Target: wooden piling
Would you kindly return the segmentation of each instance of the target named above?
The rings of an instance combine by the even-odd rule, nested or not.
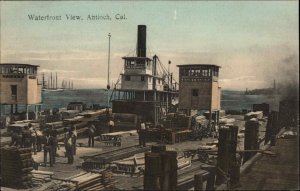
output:
[[[177,186],[177,152],[175,151],[167,151],[162,153],[161,154],[162,164],[161,189],[162,190],[175,190]]]
[[[273,117],[272,118],[272,135],[277,135],[275,134],[279,133],[280,129],[279,128],[279,113],[276,111],[272,111],[271,113]]]
[[[195,174],[194,177],[194,190],[197,191],[203,191],[203,178],[202,174]]]
[[[228,128],[223,128],[219,129],[219,136],[218,149],[217,168],[218,168],[217,173],[217,177],[216,184],[220,184],[224,182],[225,181],[225,177],[229,172],[232,166],[237,162],[236,157],[237,137],[238,131],[238,127],[236,126],[231,126]]]
[[[228,141],[231,135],[231,130],[228,128],[220,128],[219,130],[218,149],[217,166],[218,170],[217,171],[217,175],[216,184],[220,184],[225,180],[224,173],[228,174],[227,173],[229,168],[229,159],[230,161],[229,150]]]
[[[144,190],[160,190],[161,186],[160,186],[161,184],[160,179],[162,166],[161,161],[161,157],[159,153],[154,153],[146,152],[145,155],[145,166],[144,185]]]
[[[254,118],[246,122],[245,127],[245,132],[244,149],[247,150],[257,150],[259,149],[258,136],[259,124],[257,119]],[[244,158],[243,163],[244,163],[248,160],[257,153],[255,152],[247,152],[245,153],[244,154]]]
[[[267,122],[265,136],[265,140],[264,144],[266,145],[271,139],[272,122],[273,120],[272,121],[273,116],[271,112],[268,116],[268,120]]]
[[[151,148],[151,152],[154,153],[160,153],[166,151],[166,146],[164,145],[153,145]]]
[[[209,171],[209,175],[207,179],[206,187],[206,191],[210,191],[215,190],[214,185],[215,187],[216,173],[216,169],[213,167],[206,169]]]
[[[144,186],[144,190],[176,190],[177,184],[177,152],[175,151],[166,151],[166,146],[164,145],[157,145],[151,147],[151,152],[145,153],[145,167]]]
[[[230,171],[230,188],[234,188],[238,186],[239,185],[240,175],[240,165],[236,163],[232,165]]]
[[[228,142],[229,145],[227,146],[229,147],[228,152],[230,158],[229,159],[229,168],[231,168],[231,166],[237,162],[236,157],[237,140],[238,136],[238,126],[231,126],[229,127],[230,131],[230,136]]]

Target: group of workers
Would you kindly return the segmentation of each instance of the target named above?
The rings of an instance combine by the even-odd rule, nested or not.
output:
[[[31,148],[35,154],[40,151],[44,150],[44,165],[46,167],[48,155],[51,168],[55,164],[57,155],[58,145],[58,141],[57,137],[58,133],[56,129],[52,128],[48,129],[45,129],[43,134],[29,123],[27,127],[26,125],[23,130],[18,131],[14,131],[12,135],[12,140],[10,145],[25,148]],[[76,155],[76,146],[77,134],[75,126],[71,126],[71,128],[64,128],[64,136],[65,156],[68,160],[68,164],[73,164],[74,160],[74,155]],[[146,129],[146,125],[142,119],[138,125],[137,130],[139,137],[139,145],[145,147],[146,145],[146,138],[145,133]],[[87,130],[88,140],[88,147],[94,147],[94,138],[96,134],[96,129],[94,124],[90,123]],[[114,130],[114,122],[111,118],[108,122],[109,131],[111,134]]]
[[[41,135],[41,132],[37,130],[29,123],[27,127],[26,125],[24,128],[24,130],[18,129],[20,130],[15,130],[12,135],[12,139],[10,145],[11,146],[15,146],[23,148],[33,147],[33,151],[35,155],[37,152],[42,150],[42,141],[43,141],[40,135]]]
[[[44,165],[46,167],[48,155],[51,168],[56,161],[58,147],[57,130],[53,128],[45,129],[43,134],[35,128],[29,122],[28,126],[24,126],[24,130],[15,130],[12,135],[12,138],[10,146],[15,146],[23,148],[31,148],[35,154],[38,152],[42,151],[42,146],[43,144],[44,158]],[[66,156],[68,159],[68,163],[71,164],[74,162],[74,156],[76,153],[76,143],[77,135],[76,130],[74,126],[69,129],[65,128],[64,140],[66,152]]]

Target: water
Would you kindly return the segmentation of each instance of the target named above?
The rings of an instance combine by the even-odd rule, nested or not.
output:
[[[67,90],[60,92],[48,92],[46,91],[42,92],[42,98],[43,102],[42,109],[61,108],[65,107],[71,102],[83,102],[90,106],[94,104],[98,104],[103,107],[107,106],[107,91],[103,89],[83,89],[79,90]],[[270,104],[272,109],[274,102],[274,98],[264,95],[244,95],[244,92],[238,91],[229,91],[223,90],[221,94],[221,108],[225,110],[234,110],[240,111],[244,109],[252,110],[252,104],[262,103],[266,103]],[[10,113],[10,106],[5,106],[5,113]],[[19,106],[19,112],[25,111],[25,107]],[[34,111],[34,107],[29,107],[29,111]],[[109,93],[111,96],[111,91]]]

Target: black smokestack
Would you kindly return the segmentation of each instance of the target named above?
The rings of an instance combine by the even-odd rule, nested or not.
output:
[[[146,25],[138,25],[138,29],[137,46],[137,57],[146,57]]]

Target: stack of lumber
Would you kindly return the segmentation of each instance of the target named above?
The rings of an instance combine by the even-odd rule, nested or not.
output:
[[[184,114],[176,113],[168,113],[167,116],[166,121],[164,125],[166,128],[179,129],[186,129],[190,128],[191,122],[191,117]]]
[[[31,149],[29,148],[7,147],[2,147],[1,150],[1,174],[2,176],[1,185],[9,187],[27,188],[31,186],[32,184],[32,176],[30,172],[33,170],[33,160],[31,154]]]
[[[142,147],[130,146],[132,147],[127,147],[115,150],[102,153],[84,157],[84,162],[82,163],[82,167],[85,169],[100,169],[108,167],[111,162],[114,161],[130,157],[138,153],[142,153],[150,150],[150,148],[148,147]]]
[[[95,119],[99,117],[97,116],[105,115],[107,114],[106,109],[100,109],[102,110],[89,111],[87,110],[80,113],[79,112],[79,116],[83,116],[85,118],[91,118]]]
[[[110,171],[104,170],[106,171],[96,172],[84,172],[69,178],[68,180],[73,183],[73,187],[72,187],[68,190],[72,191],[79,190],[85,191],[92,190],[109,190],[113,189],[113,185],[112,172]]]
[[[31,170],[32,178],[33,183],[40,183],[40,184],[51,181],[51,179],[54,174],[53,172],[46,171],[34,170],[32,172]]]
[[[249,120],[253,118],[262,119],[263,117],[263,112],[261,111],[258,111],[254,112],[250,112],[246,114],[245,113],[244,120],[247,120],[245,121]]]

